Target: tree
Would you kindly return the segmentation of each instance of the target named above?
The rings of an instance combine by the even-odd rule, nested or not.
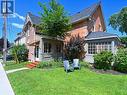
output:
[[[119,13],[115,14],[114,14],[110,17],[110,21],[109,24],[113,29],[118,30],[122,33],[126,33],[127,35],[127,7],[123,8]]]
[[[51,0],[48,5],[44,4],[43,5],[40,1],[39,4],[40,8],[41,6],[42,12],[40,12],[41,16],[41,23],[38,27],[40,32],[42,32],[44,34],[49,35],[47,36],[58,37],[56,36],[64,37],[69,30],[70,30],[71,26],[69,23],[70,19],[67,13],[67,12],[64,11],[64,7],[61,5],[55,0]]]
[[[121,38],[121,43],[126,45],[127,48],[127,37],[121,37],[120,40]]]
[[[17,45],[13,46],[13,48],[11,50],[11,54],[13,57],[16,63],[20,63],[21,62],[29,60],[28,59],[28,50],[25,45]]]
[[[0,38],[0,52],[3,52],[4,44],[4,38],[2,38],[4,37]],[[10,43],[7,38],[7,48],[11,47],[10,46]]]

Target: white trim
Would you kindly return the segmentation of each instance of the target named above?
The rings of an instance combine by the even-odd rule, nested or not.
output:
[[[102,37],[94,38],[86,39],[84,39],[89,41],[90,40],[96,40],[100,39],[113,38],[118,38],[120,41],[119,37],[115,36],[109,36],[107,37]]]
[[[94,56],[96,54],[90,54],[88,53],[85,55],[90,56]]]

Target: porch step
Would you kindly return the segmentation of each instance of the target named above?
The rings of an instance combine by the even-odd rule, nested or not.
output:
[[[31,63],[26,65],[26,67],[27,67],[31,69],[35,68],[39,63],[40,62],[33,62]]]

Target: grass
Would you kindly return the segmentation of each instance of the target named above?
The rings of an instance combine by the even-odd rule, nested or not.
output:
[[[25,65],[29,63],[30,62],[24,62],[17,64],[13,61],[8,61],[6,64],[6,66],[4,66],[5,71],[6,70],[10,70],[20,68],[27,66]]]
[[[98,74],[89,70],[90,69],[82,68],[81,70],[77,70],[73,72],[69,73],[65,73],[63,69],[64,68],[56,68],[52,69],[35,69],[22,71],[9,74],[8,76],[16,95],[127,95],[127,76],[125,75],[118,75],[102,74]]]

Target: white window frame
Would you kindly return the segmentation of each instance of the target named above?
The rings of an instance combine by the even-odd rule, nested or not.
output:
[[[89,43],[88,44],[88,54],[96,54],[101,52],[102,51],[112,51],[111,42],[97,42],[93,43],[95,42],[91,42]]]
[[[51,43],[45,42],[44,45],[44,53],[51,53],[52,51],[52,47]]]

